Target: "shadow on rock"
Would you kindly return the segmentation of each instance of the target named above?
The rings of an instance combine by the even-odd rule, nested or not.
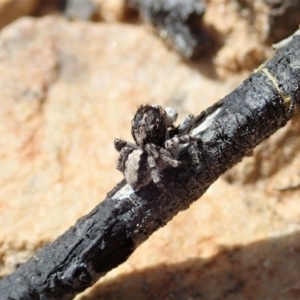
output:
[[[209,259],[194,258],[178,264],[170,265],[160,265],[117,278],[97,285],[91,289],[89,296],[84,296],[84,300],[113,300],[121,299],[125,300],[154,299],[211,299],[215,300],[220,299],[251,299],[255,300],[272,299],[299,299],[300,291],[300,231],[293,234],[254,243],[244,246],[223,249],[215,256]]]

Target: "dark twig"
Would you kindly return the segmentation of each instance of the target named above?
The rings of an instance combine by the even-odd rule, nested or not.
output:
[[[156,230],[165,224],[180,211],[186,209],[194,200],[198,199],[215,180],[229,168],[238,162],[258,144],[287,123],[300,107],[300,35],[296,35],[277,51],[275,57],[267,62],[248,78],[233,92],[197,117],[196,128],[191,133],[199,139],[195,145],[197,152],[199,164],[192,164],[190,156],[186,152],[180,157],[181,165],[177,168],[168,167],[162,171],[162,182],[167,193],[151,182],[136,193],[123,181],[114,188],[103,202],[87,215],[79,219],[77,223],[55,241],[34,255],[28,262],[23,264],[12,274],[0,281],[0,294],[2,300],[62,299],[60,300],[72,299],[76,294],[90,286],[110,270],[126,260],[131,253]]]
[[[184,57],[188,59],[196,58],[204,52],[210,43],[210,40],[202,25],[202,18],[205,12],[205,6],[202,1],[198,0],[127,0],[128,4],[139,11],[143,19],[152,24],[157,30],[160,35],[164,38]]]

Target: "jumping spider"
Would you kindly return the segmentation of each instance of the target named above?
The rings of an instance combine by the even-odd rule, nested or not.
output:
[[[117,163],[117,169],[123,173],[127,182],[134,190],[138,190],[147,184],[152,180],[159,188],[164,188],[160,178],[160,171],[169,166],[176,168],[181,164],[177,159],[176,151],[178,151],[180,145],[193,142],[195,138],[188,134],[194,126],[195,119],[193,115],[187,115],[179,126],[175,127],[173,124],[177,119],[178,114],[176,110],[172,108],[163,108],[157,105],[145,105],[139,107],[132,121],[132,125],[131,132],[136,144],[129,143],[120,139],[115,139],[114,144],[115,148],[120,154]],[[193,149],[191,146],[190,155],[195,157]]]

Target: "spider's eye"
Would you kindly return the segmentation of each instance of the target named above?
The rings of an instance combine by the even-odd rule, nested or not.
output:
[[[167,133],[165,118],[165,111],[159,106],[154,107],[149,105],[139,107],[132,123],[132,133],[133,137],[138,145],[142,147],[149,143],[152,143],[163,147],[166,137],[166,131]]]

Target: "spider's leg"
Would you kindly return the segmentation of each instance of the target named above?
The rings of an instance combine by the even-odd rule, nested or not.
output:
[[[147,144],[145,148],[145,149],[149,155],[153,157],[158,163],[158,165],[161,169],[166,164],[170,165],[173,167],[178,167],[179,163],[180,162],[176,160],[169,151],[154,144]]]
[[[170,139],[165,142],[165,148],[170,151],[173,151],[177,149],[180,145],[188,143],[193,143],[197,141],[198,139],[187,134],[185,134],[180,136],[176,136]]]
[[[114,145],[115,149],[119,152],[125,147],[136,149],[137,147],[136,145],[129,143],[121,139],[117,139],[117,137],[114,141]]]
[[[161,158],[162,159],[168,164],[175,168],[179,166],[180,162],[175,158],[173,156],[170,151],[169,151],[166,149],[160,147],[158,150],[159,153]]]
[[[151,173],[151,178],[152,176],[153,181],[158,187],[163,188],[164,188],[162,183],[161,182],[158,166],[157,167],[156,162],[153,156],[148,154],[148,165],[150,169]]]
[[[186,115],[181,124],[175,128],[169,128],[166,140],[167,140],[179,135],[183,135],[188,133],[194,128],[195,122],[195,117],[191,114],[187,115]]]
[[[135,149],[131,147],[123,146],[125,147],[121,148],[119,157],[118,157],[116,169],[124,173],[126,169],[126,164],[125,166],[127,159],[128,161],[128,157]]]
[[[187,144],[187,149],[188,153],[193,165],[199,165],[201,160],[200,161],[199,154],[199,149],[196,145],[197,142],[199,147],[199,141],[201,144],[201,139],[194,137],[191,136],[186,134],[186,135],[179,136],[175,136],[175,137],[171,139],[166,141],[165,145],[168,150],[172,153],[172,151],[175,152],[179,149],[180,151],[180,145]]]
[[[180,125],[178,127],[178,134],[187,134],[185,133],[190,132],[194,125],[195,121],[195,117],[191,114],[187,115],[186,115],[184,119]]]

